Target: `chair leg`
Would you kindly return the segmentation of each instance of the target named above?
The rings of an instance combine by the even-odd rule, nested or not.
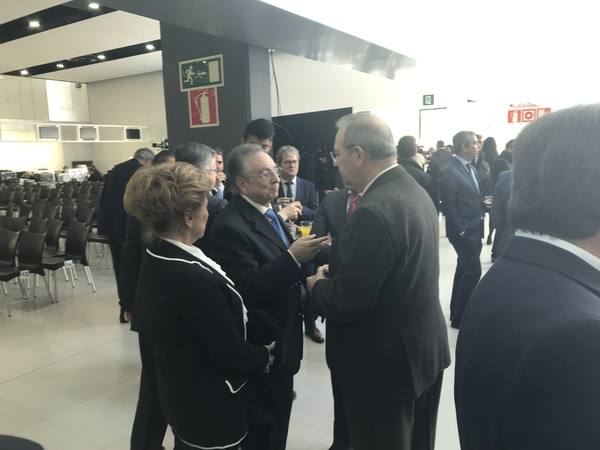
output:
[[[84,269],[86,273],[86,275],[88,279],[88,284],[92,287],[92,291],[95,293],[96,292],[96,288],[95,285],[91,271],[91,268],[88,266],[84,266]]]
[[[47,291],[49,295],[51,305],[53,303],[55,303],[53,297],[50,287],[49,281],[47,276],[46,276],[49,272],[48,270],[43,277],[43,278]]]
[[[76,278],[74,272],[74,266],[72,265],[70,265],[68,269],[69,270],[72,286],[74,289],[76,286]]]
[[[74,280],[78,280],[78,276],[77,271],[75,265],[71,266],[71,270],[72,276],[76,279]]]
[[[36,274],[34,274],[33,287],[33,298],[37,298],[37,291],[38,279],[38,275]]]
[[[69,276],[67,270],[65,266],[63,266],[62,269],[64,273],[65,279],[65,281],[69,282]]]
[[[55,272],[50,272],[52,275],[53,284],[54,296],[55,303],[58,303],[58,299],[57,282],[56,272],[54,271]]]
[[[8,296],[8,292],[7,287],[5,282],[2,282],[2,285],[5,296]]]

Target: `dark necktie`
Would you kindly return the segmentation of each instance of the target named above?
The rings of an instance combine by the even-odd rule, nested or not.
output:
[[[349,218],[353,214],[356,209],[361,198],[361,194],[354,193],[350,193],[349,196],[349,200],[347,212],[347,218]]]
[[[293,200],[294,198],[292,191],[292,187],[291,187],[293,183],[290,181],[286,181],[285,183],[286,189],[285,196]]]
[[[265,216],[270,223],[273,228],[284,244],[289,248],[289,242],[281,225],[276,214],[273,209],[269,208],[265,214]]]
[[[466,167],[475,186],[477,191],[480,192],[479,185],[477,178],[474,172],[474,168],[473,168],[472,164],[468,163],[467,162]]]

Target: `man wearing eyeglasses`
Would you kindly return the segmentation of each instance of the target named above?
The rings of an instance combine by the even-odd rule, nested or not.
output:
[[[243,444],[244,450],[285,450],[293,393],[293,375],[298,372],[302,355],[302,305],[305,275],[301,265],[312,260],[329,239],[312,236],[302,237],[294,241],[288,231],[283,217],[274,212],[271,205],[278,195],[280,180],[276,164],[270,156],[258,144],[242,144],[232,150],[228,156],[227,175],[237,191],[225,209],[215,220],[209,239],[209,253],[222,267],[230,278],[234,281],[248,308],[256,308],[267,314],[276,324],[280,331],[285,360],[275,367],[262,380],[249,380],[249,390],[257,395],[249,411],[249,433]]]
[[[328,266],[319,267],[316,275],[307,279],[307,287],[315,310],[327,318],[327,361],[342,401],[353,450],[433,450],[443,371],[450,363],[446,326],[439,299],[439,283],[438,222],[436,210],[428,195],[397,161],[395,142],[387,124],[371,113],[362,112],[345,116],[339,121],[334,150],[335,161],[346,187],[358,195],[349,199],[348,216],[338,241],[335,270],[330,276]]]

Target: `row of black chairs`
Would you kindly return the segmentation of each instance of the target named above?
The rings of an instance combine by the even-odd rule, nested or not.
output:
[[[56,234],[51,228],[56,227],[59,235],[63,223],[59,221],[48,222],[46,232],[38,233],[26,230],[18,231],[11,231],[0,227],[0,279],[5,295],[5,302],[9,317],[11,316],[10,301],[7,301],[8,291],[6,283],[17,278],[24,301],[29,299],[29,289],[30,275],[33,274],[33,297],[37,296],[37,277],[42,276],[50,298],[51,303],[57,302],[57,286],[56,271],[63,269],[67,281],[71,280],[72,286],[76,288],[77,275],[74,264],[79,262],[84,268],[88,283],[91,287],[93,292],[97,292],[87,257],[87,244],[90,231],[89,227],[74,220],[69,226],[66,234],[65,253],[59,252],[58,239],[56,237],[56,248],[48,244],[48,233],[52,231]]]

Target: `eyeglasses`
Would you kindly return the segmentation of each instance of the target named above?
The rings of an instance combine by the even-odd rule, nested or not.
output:
[[[255,178],[259,177],[264,179],[265,180],[270,180],[274,178],[279,177],[279,172],[275,169],[263,169],[259,174],[255,175],[249,175],[244,178]]]
[[[283,162],[282,160],[282,165],[297,165],[299,164],[299,160],[284,160]]]

